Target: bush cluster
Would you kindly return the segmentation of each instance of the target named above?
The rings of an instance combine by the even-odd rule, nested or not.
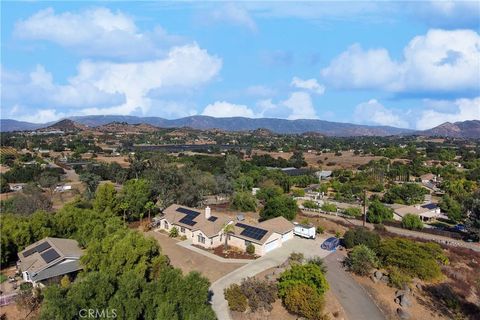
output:
[[[249,308],[252,312],[256,312],[258,310],[262,310],[271,311],[273,307],[272,306],[277,297],[277,287],[275,283],[270,281],[263,281],[253,278],[245,278],[240,285],[234,283],[224,290],[224,296],[228,303],[230,310],[234,311],[245,312]]]
[[[345,262],[349,270],[359,275],[365,276],[369,274],[372,269],[378,267],[379,263],[378,259],[375,254],[375,252],[364,244],[359,245],[355,246],[348,256]]]
[[[364,245],[371,249],[375,250],[380,244],[380,240],[381,240],[379,235],[362,227],[358,227],[360,228],[351,229],[347,231],[344,235],[344,244],[347,249],[352,248],[357,245]]]

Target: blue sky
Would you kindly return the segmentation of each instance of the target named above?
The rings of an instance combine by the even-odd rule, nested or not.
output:
[[[1,41],[1,68],[2,76],[1,117],[36,122],[50,121],[74,115],[107,114],[123,114],[172,118],[202,114],[220,117],[235,116],[284,118],[288,119],[315,118],[334,121],[426,129],[447,121],[453,122],[480,118],[480,2],[447,1],[429,2],[339,2],[46,2],[42,1],[2,2]]]

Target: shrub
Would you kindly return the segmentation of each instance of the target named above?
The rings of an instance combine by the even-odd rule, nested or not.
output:
[[[183,234],[180,238],[180,240],[185,241],[183,240],[187,240],[187,237],[184,235]]]
[[[341,238],[342,234],[341,231],[337,231],[339,230],[335,231],[335,237],[337,238]]]
[[[256,199],[251,193],[247,192],[236,192],[233,196],[232,198],[231,205],[232,208],[243,212],[250,211],[256,211],[257,204],[257,200]]]
[[[288,220],[293,220],[297,213],[298,209],[296,201],[292,197],[285,195],[279,195],[281,196],[276,196],[267,200],[263,208],[260,213],[260,217],[265,220],[268,219],[280,216],[282,216]]]
[[[279,291],[279,295],[282,299],[286,296],[287,290],[297,284],[302,283],[312,287],[319,295],[323,295],[329,288],[328,283],[322,270],[318,265],[312,263],[308,263],[304,265],[298,264],[294,265],[289,269],[282,273],[279,279],[278,285]]]
[[[378,259],[373,251],[373,250],[362,244],[354,247],[352,251],[349,254],[345,262],[349,270],[359,275],[368,275],[373,268],[378,267],[379,263]]]
[[[317,203],[311,200],[305,200],[303,203],[303,207],[311,209],[318,209],[319,207]]]
[[[308,260],[308,263],[313,264],[314,264],[320,267],[321,271],[325,274],[327,272],[327,268],[324,263],[323,259],[317,256],[315,257],[313,257]]]
[[[358,227],[360,228],[351,229],[347,231],[344,235],[344,244],[347,249],[353,248],[353,247],[361,244],[366,246],[374,250],[379,246],[380,242],[380,236],[377,234],[362,227]]]
[[[292,192],[293,196],[296,197],[301,197],[305,196],[305,191],[302,189],[294,189]]]
[[[175,238],[178,237],[179,233],[177,227],[173,227],[170,231],[169,233],[169,237]]]
[[[316,233],[321,234],[325,233],[324,232],[324,228],[321,226],[317,226],[316,229]]]
[[[396,266],[407,275],[411,277],[417,277],[423,280],[432,280],[441,276],[439,262],[444,263],[448,261],[439,245],[434,243],[419,243],[411,240],[398,238],[390,238],[382,241],[377,251],[381,263],[386,266]]]
[[[386,229],[385,225],[384,225],[380,223],[376,223],[378,224],[374,224],[374,230],[378,232],[385,232],[386,230]]]
[[[404,273],[399,268],[395,266],[392,266],[388,268],[390,285],[397,288],[402,289],[405,284],[410,284],[412,280],[412,278]]]
[[[351,207],[344,210],[344,213],[350,216],[354,216],[355,217],[363,215],[360,208],[352,207]]]
[[[371,223],[381,223],[385,221],[393,219],[393,211],[391,208],[387,207],[379,201],[375,199],[370,205],[368,209],[367,216],[367,220]]]
[[[418,216],[414,214],[406,214],[402,219],[402,227],[411,230],[419,230],[423,228],[423,223],[419,216]]]
[[[229,309],[233,311],[243,312],[246,311],[248,304],[247,298],[246,297],[243,293],[240,286],[237,284],[232,284],[232,285],[224,290],[224,296],[228,303]]]
[[[289,261],[298,263],[302,263],[304,259],[304,254],[302,253],[296,252],[292,252],[289,257]]]
[[[247,245],[246,250],[247,253],[253,255],[255,252],[255,247],[254,245],[250,243],[251,244]]]
[[[258,310],[263,309],[269,311],[273,310],[272,303],[274,303],[277,297],[277,285],[273,282],[267,281],[263,281],[253,278],[247,278],[242,281],[240,286],[241,290],[248,300],[248,304],[253,313]]]
[[[321,208],[322,210],[328,212],[335,212],[337,211],[337,207],[333,204],[326,202],[321,206]]]
[[[324,300],[322,295],[318,294],[315,289],[308,285],[299,283],[287,289],[285,296],[283,300],[285,306],[288,311],[299,315],[307,319],[318,320],[322,319],[322,311],[324,307]]]

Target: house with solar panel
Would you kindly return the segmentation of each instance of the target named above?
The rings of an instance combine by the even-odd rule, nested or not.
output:
[[[43,285],[47,283],[59,281],[64,275],[77,273],[82,268],[80,264],[80,257],[84,254],[79,246],[77,241],[69,239],[55,238],[47,237],[28,246],[22,251],[18,253],[19,260],[17,266],[22,273],[24,281],[29,282],[35,285]]]
[[[192,244],[207,248],[214,248],[224,244],[225,240],[225,236],[229,237],[228,242],[229,246],[234,246],[244,251],[249,244],[254,245],[256,254],[260,256],[276,248],[281,247],[283,242],[287,241],[293,238],[294,225],[283,217],[279,217],[254,224],[243,221],[235,221],[230,217],[220,213],[215,213],[208,207],[202,210],[190,208],[174,204],[164,210],[164,214],[159,220],[159,229],[169,232],[173,227],[177,228],[179,235],[191,240]],[[234,234],[224,235],[223,230],[226,224],[234,224]]]

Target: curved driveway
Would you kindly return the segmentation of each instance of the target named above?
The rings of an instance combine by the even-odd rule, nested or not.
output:
[[[337,297],[340,303],[351,320],[361,319],[377,320],[385,319],[375,304],[366,293],[341,267],[337,261],[336,254],[330,254],[331,252],[321,249],[320,244],[324,241],[326,237],[319,237],[315,240],[308,240],[295,237],[295,238],[287,242],[280,248],[274,250],[264,256],[245,265],[233,271],[214,282],[210,288],[213,294],[212,299],[212,307],[215,312],[219,320],[230,320],[231,318],[227,302],[224,298],[223,290],[234,283],[239,283],[243,278],[255,276],[257,274],[271,268],[279,265],[286,261],[292,252],[302,252],[306,258],[317,256],[323,258],[327,257],[326,264],[329,269],[327,277],[333,292]],[[328,259],[331,255],[333,259]]]

